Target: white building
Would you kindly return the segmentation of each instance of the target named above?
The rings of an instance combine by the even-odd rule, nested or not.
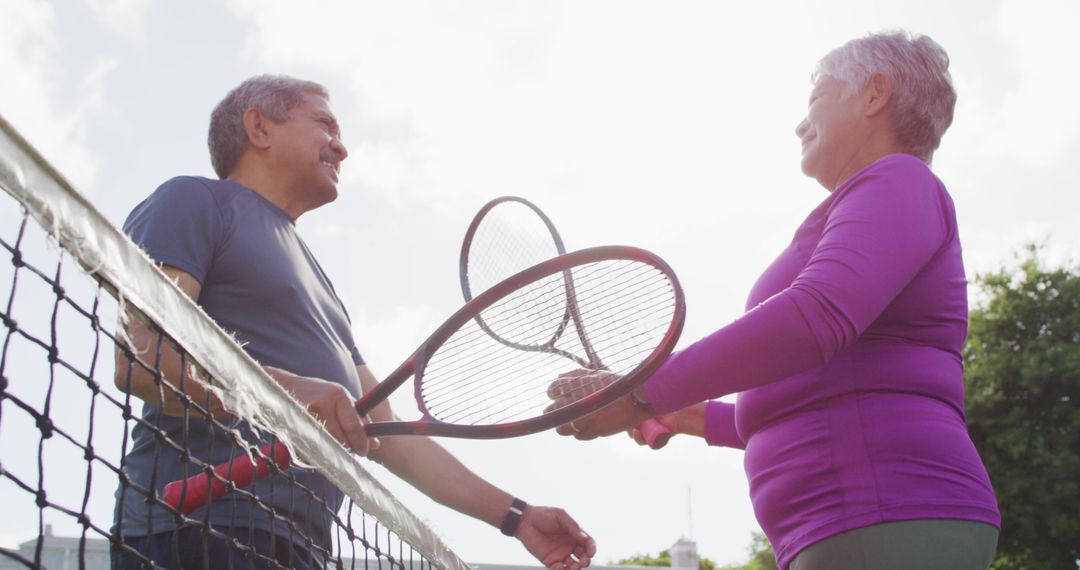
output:
[[[41,568],[49,570],[78,570],[82,568],[89,570],[109,570],[110,563],[109,544],[107,540],[100,538],[87,538],[84,542],[79,538],[53,536],[51,525],[46,525],[41,543]],[[0,548],[0,570],[34,568],[38,539],[23,542],[15,551]],[[85,561],[85,566],[80,566],[80,560]]]

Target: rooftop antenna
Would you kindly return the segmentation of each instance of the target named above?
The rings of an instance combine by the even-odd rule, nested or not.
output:
[[[687,509],[689,529],[689,537],[687,538],[693,539],[694,532],[693,531],[692,503],[692,486],[688,485],[687,494]]]

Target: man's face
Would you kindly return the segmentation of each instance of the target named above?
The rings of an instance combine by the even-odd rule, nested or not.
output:
[[[312,204],[309,210],[333,201],[337,196],[337,185],[341,162],[349,155],[340,138],[340,129],[326,99],[316,94],[304,93],[304,102],[289,110],[290,119],[275,126],[273,143],[276,169],[288,179],[298,198]]]

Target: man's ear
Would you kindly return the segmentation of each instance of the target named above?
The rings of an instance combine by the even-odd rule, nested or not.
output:
[[[249,144],[258,149],[265,149],[270,147],[270,131],[271,127],[269,119],[257,108],[249,108],[244,112],[243,121]]]
[[[866,116],[871,117],[877,115],[883,111],[891,98],[892,90],[891,80],[886,76],[876,72],[871,78],[866,88],[864,100]]]

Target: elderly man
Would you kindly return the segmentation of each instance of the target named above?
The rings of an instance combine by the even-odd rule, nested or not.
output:
[[[279,76],[257,76],[233,89],[212,113],[209,136],[212,163],[220,180],[186,176],[170,179],[133,210],[124,229],[221,327],[235,335],[246,351],[320,420],[334,437],[353,452],[371,457],[440,503],[487,522],[514,536],[547,567],[575,569],[588,566],[596,545],[561,509],[528,506],[468,470],[441,446],[426,437],[369,438],[352,404],[377,383],[362,359],[351,333],[349,318],[332,285],[296,231],[297,218],[336,199],[339,167],[348,155],[325,89],[316,83]],[[342,494],[316,472],[294,469],[290,478],[275,477],[252,486],[252,492],[277,514],[232,495],[193,517],[207,517],[217,530],[258,551],[256,567],[267,567],[273,560],[290,568],[322,568],[325,562],[316,550],[330,548],[332,514],[342,502]],[[125,471],[134,483],[159,493],[165,483],[186,475],[177,450],[158,443],[150,426],[156,426],[202,461],[216,465],[235,454],[226,435],[209,421],[183,417],[184,406],[170,390],[160,391],[151,373],[118,365],[116,385],[145,401],[142,422],[133,429],[133,445],[125,460]],[[176,528],[172,513],[124,490],[118,491],[117,526],[127,545],[165,567],[246,567],[249,561],[227,541],[191,528]],[[136,323],[128,326],[132,349],[156,361],[166,381],[178,386],[182,366],[176,354],[164,349],[159,357],[154,334]],[[216,418],[227,416],[219,403],[196,383],[187,380],[183,389],[195,402],[206,402]],[[115,567],[138,566],[138,562],[121,548],[114,552]],[[388,420],[394,415],[387,402],[370,412],[373,419]],[[294,530],[313,540],[314,552]]]

